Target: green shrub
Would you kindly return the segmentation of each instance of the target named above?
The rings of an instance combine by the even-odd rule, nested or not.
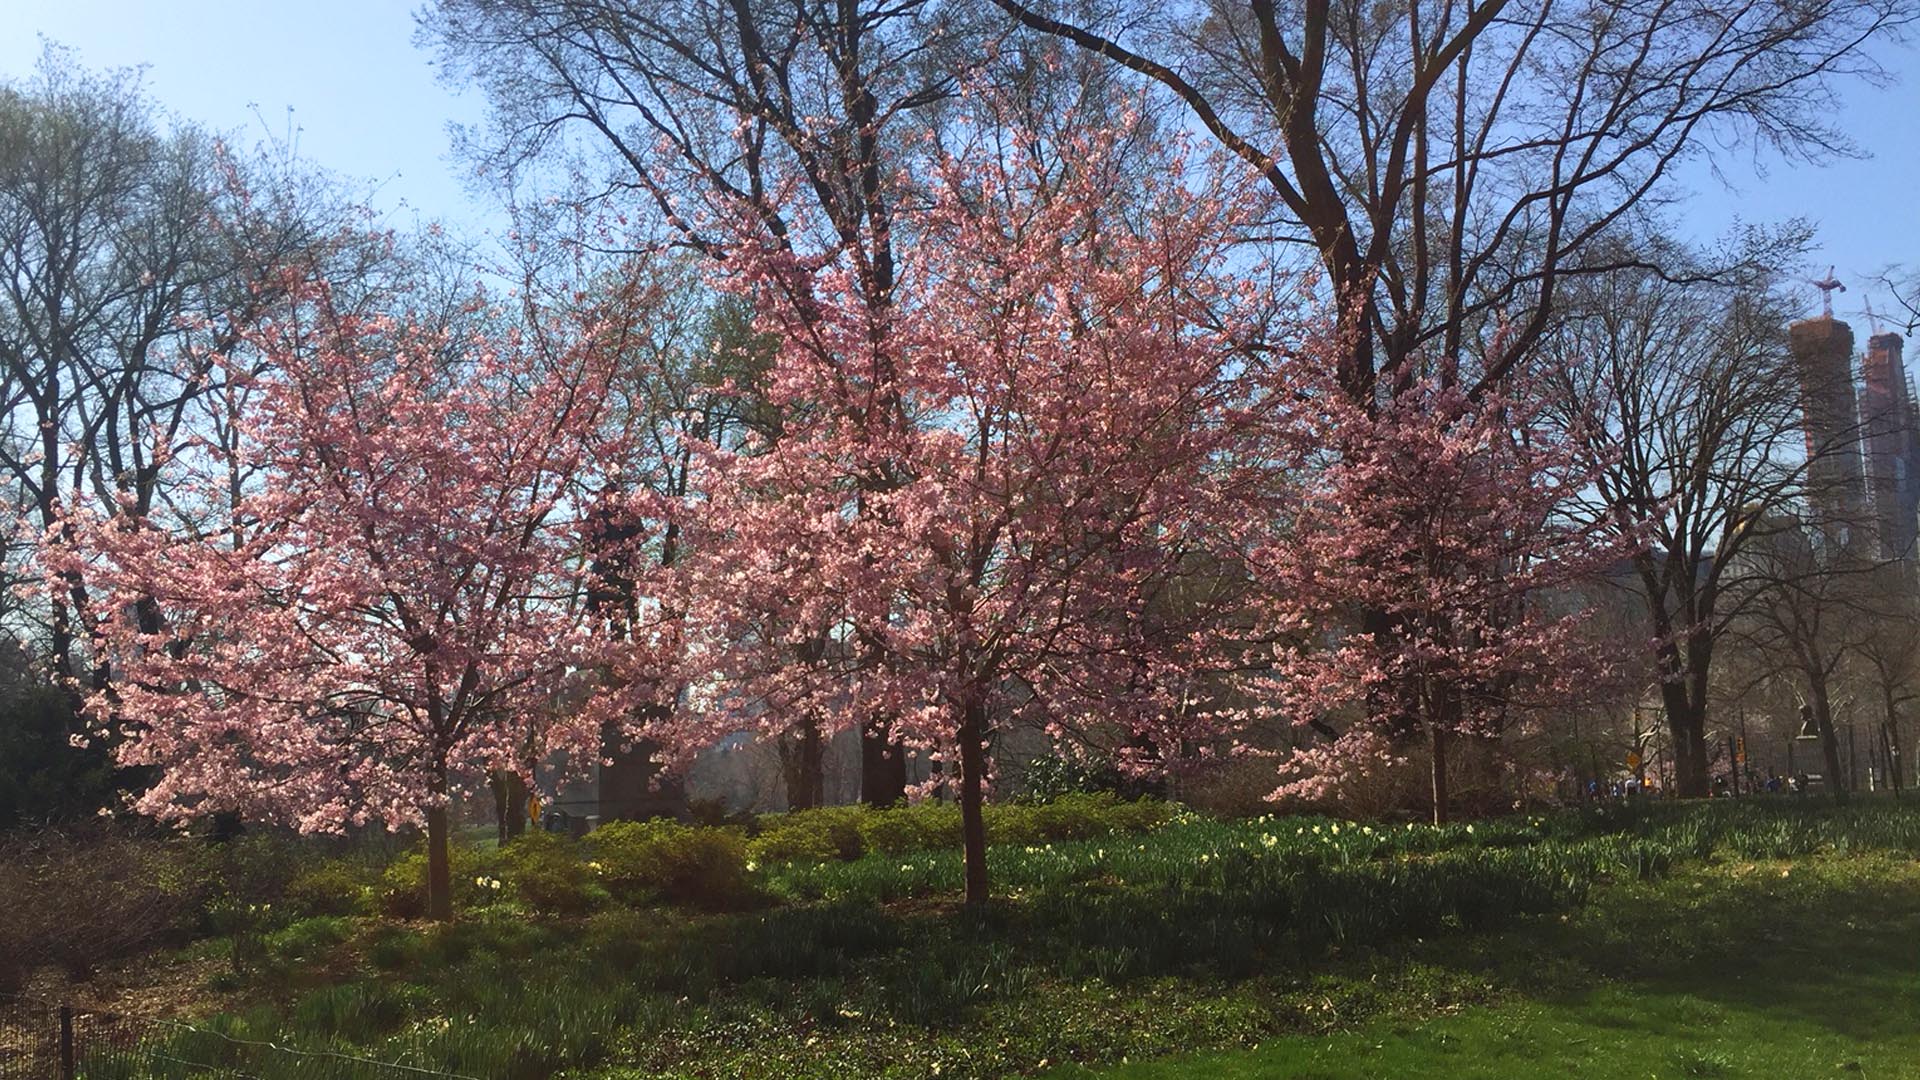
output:
[[[417,963],[425,948],[426,943],[419,933],[407,928],[390,924],[381,924],[365,940],[363,950],[368,962],[378,971],[399,971],[410,967]]]
[[[1153,799],[1123,801],[1111,793],[1075,793],[1066,795],[1052,802],[1025,808],[1037,840],[1045,842],[1090,839],[1114,834],[1149,831],[1165,823],[1172,815],[1172,808],[1165,802]],[[1016,809],[1012,807],[994,807],[995,811]]]
[[[987,842],[991,846],[1033,844],[1044,840],[1039,827],[1040,821],[1036,814],[1038,807],[1021,804],[993,804],[982,809]]]
[[[851,861],[860,857],[866,850],[865,838],[861,832],[861,819],[875,811],[863,806],[842,806],[763,816],[760,821],[760,831],[748,847],[749,858],[761,862],[807,859]]]
[[[324,861],[294,877],[285,887],[284,904],[296,914],[342,916],[361,911],[372,890],[368,872],[360,866],[337,859]]]
[[[379,907],[382,913],[391,917],[404,919],[417,918],[425,914],[428,867],[427,856],[423,853],[413,853],[397,859],[383,871],[379,892]]]
[[[352,925],[347,919],[331,916],[320,916],[297,921],[280,930],[265,936],[265,950],[273,960],[286,964],[301,963],[310,965],[329,956],[352,936]]]
[[[863,806],[833,807],[762,817],[760,833],[747,848],[753,860],[770,863],[796,860],[853,861],[869,853],[894,855],[959,846],[961,831],[960,807],[951,803],[927,802],[913,805],[879,809]],[[1173,806],[1160,800],[1124,801],[1110,792],[1067,794],[1047,804],[1002,803],[986,806],[983,813],[989,845],[1019,845],[1101,837],[1119,833],[1144,832],[1158,827],[1172,818]]]
[[[428,857],[424,851],[415,851],[397,859],[385,869],[375,890],[376,905],[380,913],[396,918],[408,919],[422,917],[426,912]],[[456,909],[477,907],[501,898],[505,883],[499,876],[499,853],[454,845],[449,852],[451,888]]]
[[[532,832],[515,840],[500,853],[500,877],[515,896],[530,909],[541,914],[567,916],[584,914],[600,906],[608,897],[607,890],[595,882],[593,872],[582,860],[576,845],[571,841],[548,832]]]
[[[737,830],[683,825],[672,821],[658,819],[641,822],[615,822],[590,833],[585,845],[592,869],[612,894],[628,903],[643,902],[656,896],[675,902],[715,909],[738,908],[757,898],[747,870],[747,844]]]
[[[861,818],[860,827],[867,849],[875,852],[894,854],[956,846],[961,838],[961,815],[957,804],[928,802],[921,804],[866,811]]]

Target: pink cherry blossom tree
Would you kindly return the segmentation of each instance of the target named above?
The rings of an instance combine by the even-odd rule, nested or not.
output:
[[[1141,768],[1163,767],[1231,722],[1227,709],[1203,690],[1211,667],[1223,661],[1211,629],[1243,600],[1243,580],[1210,556],[1239,545],[1267,478],[1254,443],[1269,409],[1251,292],[1228,271],[1229,252],[1249,207],[1213,172],[1195,167],[1141,186],[1124,177],[1117,132],[1097,131],[1046,146],[1021,138],[962,151],[935,170],[927,204],[895,223],[912,238],[895,305],[880,313],[858,301],[857,266],[844,256],[803,263],[770,243],[740,243],[729,287],[747,293],[778,348],[767,390],[784,418],[777,440],[739,452],[706,452],[707,515],[686,565],[700,595],[687,644],[695,665],[720,674],[693,703],[710,734],[750,723],[775,736],[801,717],[819,717],[830,734],[885,715],[909,745],[957,767],[969,903],[988,898],[982,809],[995,731],[1014,718],[1034,721],[1065,743],[1107,736]],[[795,649],[809,647],[818,660],[794,665]]]
[[[1348,778],[1395,765],[1413,736],[1423,736],[1430,762],[1433,821],[1448,820],[1449,747],[1460,737],[1495,739],[1515,712],[1570,702],[1599,685],[1612,668],[1613,647],[1588,631],[1577,588],[1628,556],[1633,542],[1576,513],[1576,500],[1592,480],[1567,440],[1541,421],[1544,400],[1522,379],[1509,379],[1501,391],[1472,397],[1450,379],[1423,379],[1371,410],[1335,392],[1302,394],[1297,431],[1315,451],[1302,474],[1291,521],[1256,552],[1252,563],[1271,590],[1274,639],[1287,642],[1265,684],[1265,696],[1298,724],[1327,731],[1331,717],[1350,721],[1336,736],[1292,752],[1274,797],[1325,800]],[[1392,633],[1364,633],[1355,612],[1382,612]]]
[[[622,452],[608,387],[620,346],[591,314],[523,320],[525,331],[434,332],[404,321],[334,310],[328,289],[306,285],[289,314],[250,333],[263,364],[225,371],[232,392],[248,394],[240,439],[177,448],[198,482],[182,486],[174,513],[76,519],[76,571],[107,597],[92,630],[114,678],[87,703],[95,724],[123,730],[122,763],[155,767],[160,777],[138,805],[165,819],[231,810],[320,832],[373,821],[427,827],[430,915],[451,918],[448,801],[498,768],[523,772],[556,749],[583,763],[600,757],[604,725],[627,714],[625,698],[646,688],[647,629],[613,654],[587,605],[591,501],[584,492]],[[120,614],[138,605],[160,612],[157,633]],[[466,325],[499,325],[481,310]]]

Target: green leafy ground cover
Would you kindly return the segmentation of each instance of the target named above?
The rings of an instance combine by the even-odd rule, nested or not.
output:
[[[1169,1058],[1105,1069],[1068,1068],[1047,1074],[1053,1080],[1158,1080],[1284,1078],[1323,1080],[1427,1076],[1476,1080],[1555,1076],[1606,1078],[1920,1077],[1920,875],[1909,859],[1854,855],[1790,862],[1690,867],[1665,884],[1611,889],[1578,914],[1416,952],[1424,963],[1483,973],[1496,991],[1483,1008],[1421,1008],[1421,1002],[1399,999],[1377,1014],[1319,1037],[1279,1037],[1253,1050]]]
[[[1177,813],[1149,831],[1000,845],[991,856],[998,899],[984,913],[961,910],[959,852],[941,849],[754,863],[745,909],[714,912],[595,892],[581,911],[538,911],[512,888],[445,928],[364,915],[315,916],[194,946],[240,962],[219,977],[255,1004],[175,1037],[173,1056],[275,1076],[276,1061],[248,1044],[263,1039],[490,1077],[993,1077],[1119,1066],[1116,1076],[1737,1076],[1920,1075],[1920,964],[1920,810],[1884,801],[1840,809],[1783,800],[1564,813],[1434,829],[1289,818],[1220,822]],[[560,858],[596,860],[592,848],[521,858],[572,881]],[[327,1076],[378,1075],[339,1064]]]

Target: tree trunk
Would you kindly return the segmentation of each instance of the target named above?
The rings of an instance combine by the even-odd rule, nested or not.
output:
[[[1683,798],[1703,798],[1709,796],[1711,785],[1705,739],[1705,704],[1691,696],[1686,683],[1678,679],[1662,680],[1661,693],[1673,749],[1676,793]]]
[[[963,705],[959,736],[961,765],[960,800],[962,813],[966,903],[971,907],[983,906],[989,898],[983,811],[985,756],[985,707],[976,700]]]
[[[602,734],[603,762],[599,770],[597,809],[601,824],[623,819],[637,821],[661,817],[683,819],[688,815],[685,785],[680,778],[663,775],[663,765],[656,758],[660,745],[645,738],[628,745],[618,724],[609,724]],[[661,706],[650,705],[643,708],[656,715]]]
[[[906,754],[904,746],[890,739],[889,725],[883,720],[876,718],[863,725],[861,732],[861,799],[867,805],[883,808],[897,804],[904,799],[906,784]]]
[[[1448,737],[1447,724],[1443,717],[1435,717],[1430,722],[1432,820],[1435,825],[1445,825],[1449,819],[1448,763]]]
[[[1886,768],[1889,783],[1897,800],[1903,789],[1902,753],[1897,706],[1894,697],[1894,687],[1883,680],[1883,699],[1885,714],[1883,734]]]
[[[1831,706],[1825,680],[1821,677],[1810,681],[1811,702],[1820,736],[1827,775],[1826,781],[1836,803],[1843,804],[1848,801],[1847,783],[1842,774],[1842,767],[1837,735],[1832,719]]]
[[[811,716],[794,725],[792,743],[780,746],[788,810],[816,809],[824,804],[824,769],[825,745],[817,719]]]
[[[439,922],[450,922],[453,915],[451,892],[449,820],[447,807],[444,801],[444,780],[435,786],[441,790],[435,792],[436,801],[427,811],[428,864],[427,905],[429,918]]]
[[[524,834],[528,819],[528,790],[524,779],[513,769],[496,769],[489,778],[495,801],[498,842],[503,846]]]

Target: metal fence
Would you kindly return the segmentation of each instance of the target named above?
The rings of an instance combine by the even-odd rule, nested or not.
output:
[[[415,1060],[384,1061],[328,1049],[301,1048],[275,1042],[240,1038],[195,1024],[74,1006],[21,995],[0,995],[0,1080],[350,1080],[483,1080],[435,1068],[412,1053],[404,1056]]]

